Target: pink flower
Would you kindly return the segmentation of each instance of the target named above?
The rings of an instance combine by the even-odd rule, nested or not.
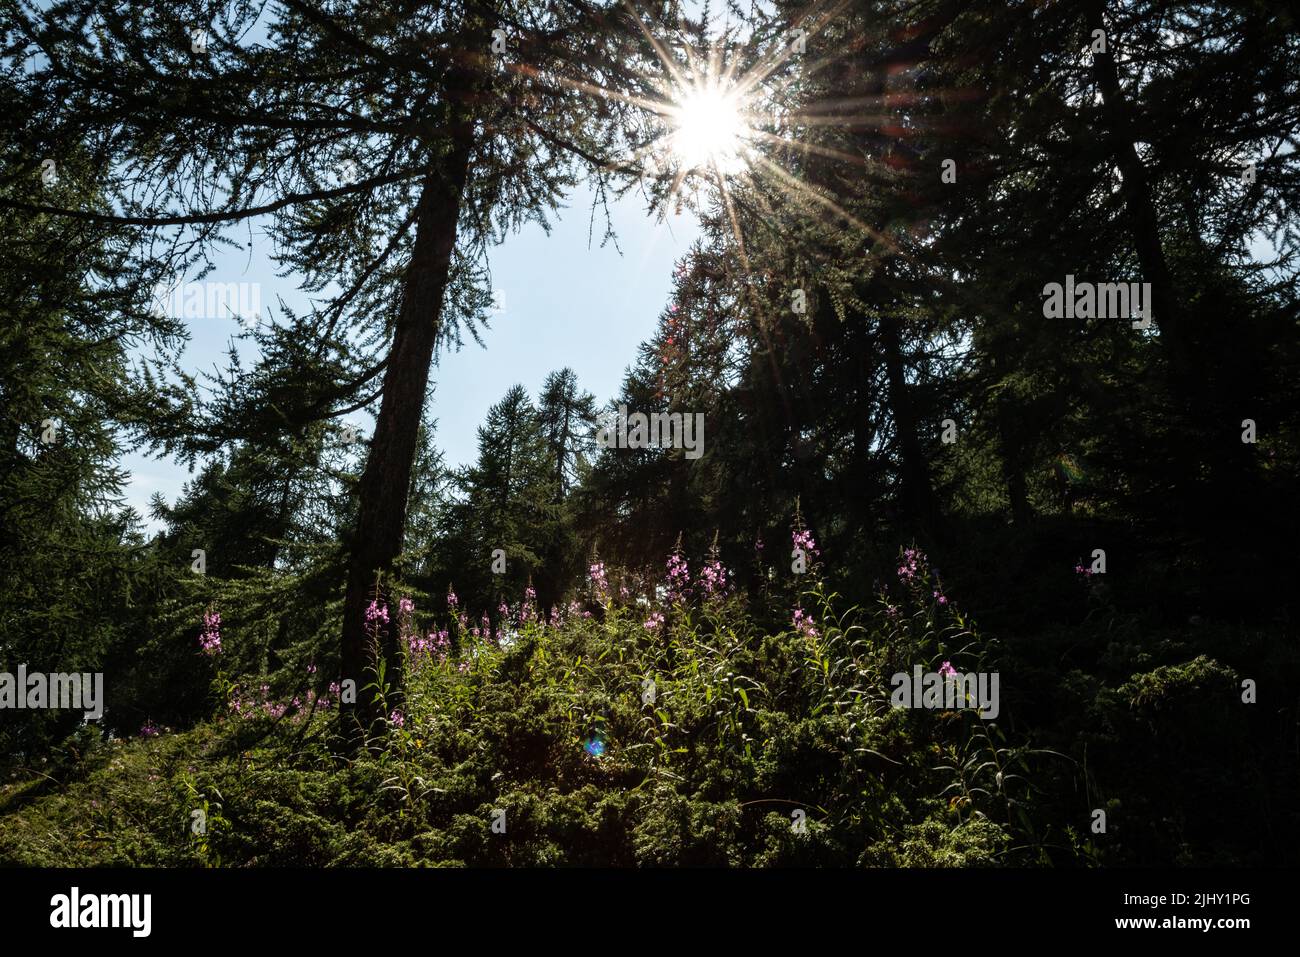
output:
[[[945,660],[939,669],[939,674],[940,674],[946,677],[952,677],[957,675],[956,669],[952,667],[951,663]]]
[[[643,624],[644,629],[651,632],[656,632],[664,625],[664,617],[661,613],[655,612]]]
[[[669,557],[667,563],[667,598],[670,603],[685,601],[689,593],[690,576],[688,564],[678,547]]]
[[[589,567],[588,579],[598,596],[605,596],[608,592],[608,585],[605,566],[603,562],[597,561],[592,563]]]
[[[815,622],[812,616],[808,614],[800,607],[795,607],[793,614],[793,625],[796,631],[805,638],[814,639],[818,636],[818,632],[815,626]]]
[[[907,583],[911,583],[924,573],[926,557],[919,549],[908,548],[903,551],[903,563],[898,568],[898,578]]]
[[[393,710],[389,716],[389,720],[396,728],[404,728],[405,722],[405,718],[403,714],[400,710]]]
[[[388,623],[389,619],[388,609],[386,604],[379,604],[376,600],[372,600],[369,604],[365,614],[367,624],[372,624],[378,622]]]
[[[715,559],[705,564],[701,572],[700,581],[705,597],[712,598],[726,594],[728,582],[726,570],[720,562]]]
[[[222,649],[220,630],[221,619],[220,614],[214,611],[206,612],[203,618],[203,628],[200,638],[201,649],[205,654],[215,655],[220,653]]]
[[[792,533],[792,542],[793,550],[801,551],[807,556],[817,557],[820,554],[810,530],[804,529],[795,529]]]

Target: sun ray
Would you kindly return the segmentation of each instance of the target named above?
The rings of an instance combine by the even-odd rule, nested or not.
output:
[[[765,157],[757,156],[756,159],[761,166],[799,192],[825,207],[881,244],[895,254],[899,251],[897,244],[881,233],[864,223],[832,200],[825,197]]]

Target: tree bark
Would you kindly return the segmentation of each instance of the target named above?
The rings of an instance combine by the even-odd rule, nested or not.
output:
[[[450,150],[424,183],[418,203],[414,249],[406,273],[402,302],[385,373],[380,410],[365,467],[359,485],[359,514],[350,547],[341,646],[341,678],[355,681],[356,703],[340,705],[342,739],[354,750],[384,717],[384,708],[400,704],[401,655],[398,645],[397,608],[384,580],[403,547],[409,491],[430,368],[439,335],[444,298],[473,142],[468,124],[462,123],[453,132]],[[389,607],[389,621],[367,628],[366,611],[372,599]],[[385,665],[382,686],[378,683],[380,661]]]
[[[886,310],[881,314],[879,330],[888,386],[888,395],[900,457],[900,499],[904,515],[916,528],[927,534],[933,531],[937,510],[927,460],[919,437],[917,417],[907,381],[902,353],[900,320]]]
[[[1106,136],[1113,156],[1120,170],[1129,230],[1145,279],[1150,282],[1153,302],[1148,304],[1152,320],[1158,325],[1177,383],[1187,383],[1190,357],[1184,318],[1160,237],[1159,221],[1151,195],[1149,177],[1135,146],[1136,138],[1131,108],[1123,95],[1115,62],[1111,49],[1116,37],[1106,33],[1106,52],[1092,54],[1095,75],[1101,95]],[[1105,0],[1093,0],[1089,14],[1090,29],[1105,31]]]

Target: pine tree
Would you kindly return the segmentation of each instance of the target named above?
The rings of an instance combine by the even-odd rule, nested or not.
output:
[[[428,8],[388,2],[364,7],[293,0],[268,11],[218,0],[187,9],[138,11],[95,0],[74,0],[47,13],[10,7],[3,26],[46,61],[11,92],[15,114],[25,118],[18,140],[19,175],[30,176],[43,156],[67,157],[83,146],[104,199],[94,204],[2,199],[9,209],[83,222],[126,224],[171,239],[165,273],[195,265],[229,225],[268,216],[283,266],[297,271],[324,300],[305,316],[286,314],[287,324],[258,334],[264,354],[254,375],[227,387],[198,417],[194,382],[159,375],[155,384],[173,411],[155,416],[155,440],[186,454],[208,454],[233,438],[301,432],[312,422],[378,404],[377,418],[359,483],[357,519],[350,538],[340,662],[344,678],[357,682],[359,710],[343,708],[345,731],[353,743],[381,716],[366,645],[364,612],[403,548],[412,473],[430,366],[439,346],[459,344],[461,329],[472,333],[486,303],[484,257],[489,243],[526,220],[544,218],[584,166],[603,194],[614,171],[627,172],[620,148],[645,124],[637,98],[655,93],[647,69],[654,56],[637,15],[616,4],[518,2],[486,7],[465,2]],[[390,628],[382,643],[390,677],[398,674],[396,636]],[[575,108],[581,91],[617,91],[597,107]],[[141,273],[134,284],[135,302],[146,302],[150,285]]]

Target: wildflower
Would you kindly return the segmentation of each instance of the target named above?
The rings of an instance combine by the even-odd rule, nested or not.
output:
[[[404,617],[410,616],[413,612],[414,608],[413,600],[407,597],[403,597],[399,599],[399,616]]]
[[[655,612],[643,624],[644,629],[651,632],[656,632],[664,625],[664,617],[661,613]]]
[[[792,531],[792,546],[795,551],[802,551],[805,555],[816,557],[821,555],[810,530],[797,528]]]
[[[447,597],[447,602],[449,609],[455,610],[458,606],[458,598],[453,589],[449,586]]]
[[[953,667],[949,661],[945,660],[938,670],[939,674],[944,676],[945,678],[957,676],[957,671]]]
[[[805,638],[814,639],[818,636],[818,632],[815,626],[815,621],[813,617],[805,612],[801,607],[795,607],[793,614],[793,625],[796,631]]]
[[[535,609],[536,595],[535,590],[530,582],[526,587],[520,614],[520,623],[534,621],[537,617]]]
[[[158,736],[161,730],[152,722],[152,719],[146,719],[140,729],[140,736],[148,738]]]
[[[690,577],[688,564],[681,551],[679,538],[679,543],[669,557],[667,563],[667,583],[666,596],[669,602],[674,603],[686,600],[689,590]]]
[[[914,582],[923,573],[926,557],[919,549],[909,548],[903,551],[903,562],[898,568],[897,574],[901,581],[908,583]]]
[[[219,653],[222,649],[220,631],[221,618],[219,612],[209,611],[203,617],[203,630],[200,636],[201,649],[204,653],[214,655]]]
[[[706,563],[701,572],[701,584],[706,597],[713,597],[725,594],[727,587],[727,573],[721,563],[715,560]]]
[[[379,622],[387,624],[389,620],[389,615],[387,605],[378,603],[376,600],[372,599],[367,608],[365,615],[367,624],[373,624]]]
[[[933,592],[933,596],[937,601],[938,604],[942,606],[947,604],[948,600],[946,596],[940,591],[936,589]]]
[[[389,720],[396,728],[404,728],[405,718],[401,711],[394,709],[389,716]]]
[[[717,534],[715,533],[714,541],[710,549],[709,557],[701,572],[700,582],[704,597],[708,599],[724,596],[727,590],[727,571],[719,560]]]
[[[595,592],[600,596],[605,596],[608,592],[608,585],[605,566],[603,562],[597,560],[591,563],[589,567],[588,578]]]
[[[1091,567],[1085,566],[1081,563],[1078,563],[1075,568],[1075,573],[1087,577],[1091,577],[1093,573]]]

